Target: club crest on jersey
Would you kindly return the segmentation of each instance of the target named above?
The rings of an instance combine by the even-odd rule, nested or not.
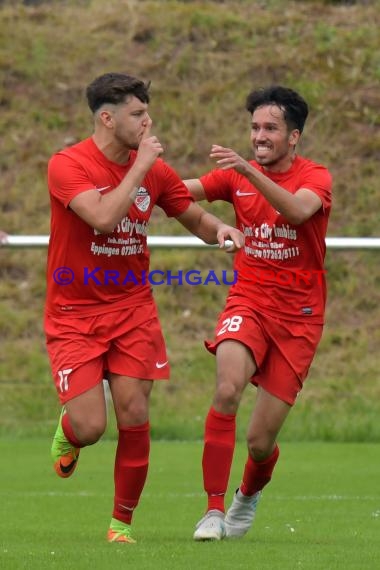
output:
[[[135,204],[138,209],[143,212],[146,212],[149,207],[151,199],[149,194],[147,190],[143,187],[140,187],[137,193],[135,200]]]

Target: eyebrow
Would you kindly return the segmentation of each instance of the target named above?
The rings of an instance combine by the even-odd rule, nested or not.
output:
[[[278,126],[278,122],[274,122],[266,121],[262,123],[265,126]],[[257,125],[260,123],[257,121],[252,121],[252,127],[253,125]]]

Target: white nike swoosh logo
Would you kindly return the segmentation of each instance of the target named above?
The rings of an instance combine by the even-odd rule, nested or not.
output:
[[[168,363],[168,361],[167,361],[163,363],[157,362],[156,363],[156,368],[160,369],[161,368],[165,367]]]
[[[101,188],[96,188],[97,191],[100,192],[109,188],[110,188],[110,186],[106,186]]]
[[[239,188],[236,192],[236,195],[240,197],[241,196],[245,196],[256,195],[256,193],[254,192],[244,192],[240,191],[240,190]]]

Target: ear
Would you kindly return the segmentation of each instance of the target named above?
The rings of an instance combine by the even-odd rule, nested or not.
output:
[[[297,129],[295,129],[291,131],[289,137],[289,144],[292,146],[296,146],[300,138],[301,134],[299,130]]]
[[[105,127],[110,129],[114,127],[114,119],[113,114],[110,110],[106,109],[104,109],[100,111],[99,115],[99,119],[101,122]]]

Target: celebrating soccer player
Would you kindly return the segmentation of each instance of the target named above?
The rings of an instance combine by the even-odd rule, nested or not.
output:
[[[238,274],[237,282],[230,288],[225,307],[217,322],[214,341],[207,343],[208,350],[216,355],[217,381],[214,397],[205,422],[203,461],[204,488],[209,498],[206,513],[196,526],[194,540],[219,540],[225,537],[241,537],[248,531],[253,521],[263,488],[270,480],[279,456],[277,436],[303,385],[322,334],[326,296],[324,271],[325,239],[330,208],[332,179],[326,168],[298,155],[296,150],[308,113],[308,105],[298,93],[281,85],[252,91],[248,96],[246,107],[251,117],[251,140],[255,160],[246,161],[232,149],[217,145],[212,145],[210,157],[216,161],[217,168],[198,179],[184,181],[196,200],[223,200],[233,204],[238,226],[245,235],[245,247],[236,254],[234,268]],[[226,514],[224,503],[235,446],[235,419],[243,392],[250,382],[257,387],[257,395],[247,432],[248,454],[241,483]]]
[[[102,379],[108,379],[118,425],[118,440],[114,471],[115,492],[112,517],[107,536],[110,542],[134,543],[131,533],[131,520],[144,486],[148,469],[150,441],[149,402],[153,381],[169,377],[169,363],[149,281],[128,280],[121,283],[114,277],[131,273],[136,277],[149,274],[149,253],[147,249],[147,227],[154,205],[161,207],[167,216],[174,217],[187,229],[208,243],[218,243],[222,248],[227,240],[233,240],[229,250],[234,251],[243,245],[244,239],[241,232],[223,223],[196,204],[178,175],[159,157],[164,152],[161,142],[151,131],[152,122],[148,112],[149,94],[147,85],[137,78],[119,73],[107,73],[95,79],[87,88],[87,99],[94,118],[94,131],[92,136],[55,154],[49,161],[48,182],[51,201],[51,227],[47,271],[47,294],[45,320],[47,347],[57,391],[63,406],[52,447],[52,455],[56,472],[62,478],[70,477],[76,467],[81,448],[95,443],[106,429],[106,406]]]

